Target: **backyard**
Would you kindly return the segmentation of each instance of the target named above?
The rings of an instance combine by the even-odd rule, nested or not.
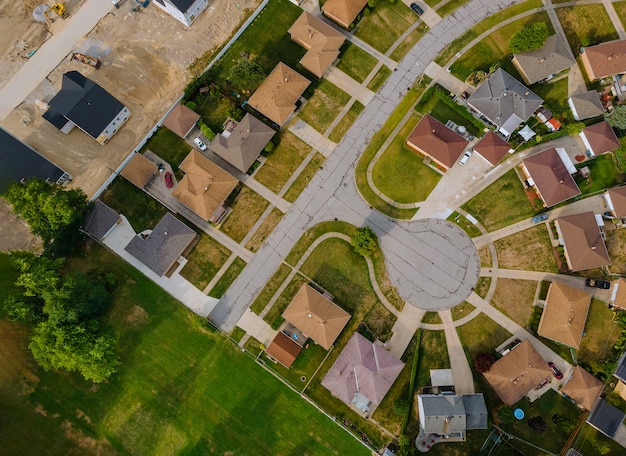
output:
[[[592,160],[588,160],[581,164],[577,164],[577,170],[588,166],[590,173],[590,178],[584,178],[577,173],[574,178],[581,191],[582,194],[593,194],[611,187],[615,186],[621,182],[622,175],[615,162],[616,162],[613,153],[608,153],[603,155],[595,156]]]
[[[148,149],[170,164],[178,179],[182,178],[183,172],[178,170],[178,166],[190,152],[192,148],[185,141],[165,127],[159,127],[156,132],[152,135],[144,146],[139,150],[142,154]]]

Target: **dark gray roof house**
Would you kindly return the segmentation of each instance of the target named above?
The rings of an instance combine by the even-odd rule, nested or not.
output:
[[[543,100],[512,76],[500,68],[493,73],[488,79],[484,81],[468,99],[468,104],[472,109],[481,114],[490,122],[495,125],[504,136],[508,137],[542,105]]]
[[[572,95],[568,100],[568,104],[576,120],[582,120],[599,116],[604,113],[604,109],[597,91],[595,90],[588,91]]]
[[[619,379],[623,382],[626,383],[626,351],[620,358],[616,369],[613,375]]]
[[[92,208],[89,212],[85,220],[83,228],[89,235],[98,240],[104,239],[121,219],[120,215],[111,208],[101,201],[97,200]]]
[[[602,399],[599,399],[596,403],[593,409],[587,418],[586,422],[596,429],[610,438],[614,438],[623,422],[626,417],[626,414],[617,408],[609,404]]]
[[[10,184],[16,181],[27,180],[33,178],[39,178],[47,181],[61,184],[71,179],[70,175],[41,155],[36,151],[0,127],[0,193],[5,192]]]
[[[180,256],[184,254],[193,244],[197,236],[196,232],[168,212],[154,228],[151,233],[144,237],[140,235],[135,236],[125,248],[126,251],[158,275],[162,276],[170,270]]]
[[[99,85],[87,78],[77,71],[69,71],[63,75],[61,90],[48,102],[49,108],[42,117],[65,133],[69,133],[73,127],[77,127],[102,144],[112,137],[120,126],[130,117],[130,111],[120,102]]]
[[[549,79],[558,73],[577,63],[568,44],[560,36],[555,34],[547,38],[543,46],[539,49],[521,52],[513,54],[512,62],[526,84],[532,84]]]
[[[247,172],[276,132],[264,123],[248,113],[237,123],[231,122],[229,127],[224,130],[221,134],[216,135],[209,145],[212,151],[243,172]]]
[[[458,436],[462,437],[467,430],[487,428],[488,416],[483,394],[459,395],[425,394],[419,394],[418,399],[418,405],[420,426],[425,434],[436,434],[442,436]]]

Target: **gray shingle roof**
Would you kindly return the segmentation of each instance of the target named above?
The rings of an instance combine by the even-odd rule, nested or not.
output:
[[[468,430],[477,429],[487,429],[488,423],[488,413],[482,392],[477,394],[462,395],[466,416],[466,426]]]
[[[543,100],[512,76],[500,68],[493,73],[487,80],[483,82],[469,98],[468,103],[477,111],[481,113],[492,123],[502,130],[504,134],[509,135],[533,114],[542,104]]]
[[[603,399],[599,399],[586,421],[607,436],[613,438],[626,417],[626,414],[620,410],[604,401]]]
[[[84,230],[96,239],[101,240],[120,219],[120,215],[111,208],[101,201],[97,200],[86,218],[84,225]]]
[[[420,417],[420,424],[426,434],[434,433],[443,435],[458,432],[475,429],[486,429],[488,422],[488,414],[483,394],[460,395],[442,395],[420,394],[418,398]]]
[[[556,34],[547,38],[544,44],[540,49],[522,52],[514,54],[514,62],[526,83],[531,84],[544,80],[552,75],[568,68],[576,63],[575,59],[568,44]]]
[[[621,380],[626,383],[626,351],[621,357],[618,365],[614,374],[615,376]]]
[[[594,90],[588,91],[572,95],[569,100],[570,107],[575,110],[575,114],[578,120],[582,120],[602,115],[604,113],[604,109],[600,100],[598,92]]]
[[[193,241],[196,236],[196,232],[168,212],[159,222],[148,236],[144,239],[140,236],[135,236],[125,248],[125,250],[154,272],[160,276],[166,273],[178,258]]]

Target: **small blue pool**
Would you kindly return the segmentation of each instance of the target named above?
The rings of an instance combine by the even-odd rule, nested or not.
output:
[[[523,410],[519,408],[516,408],[514,411],[514,415],[517,420],[519,420],[523,419],[525,415],[524,414]]]

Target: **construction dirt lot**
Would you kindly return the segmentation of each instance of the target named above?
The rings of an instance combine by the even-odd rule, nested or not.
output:
[[[102,65],[98,70],[66,57],[39,87],[1,123],[3,127],[50,159],[73,176],[71,187],[80,187],[90,196],[96,191],[180,95],[191,78],[188,69],[197,59],[225,43],[254,8],[260,4],[260,0],[211,0],[209,6],[189,29],[152,4],[138,12],[131,12],[139,6],[132,0],[126,0],[119,9],[113,8],[82,41],[76,43],[75,50],[88,53],[101,59]],[[49,101],[60,88],[63,72],[77,70],[103,87],[131,110],[131,118],[104,147],[76,128],[68,135],[63,134],[41,117],[44,111],[35,101]],[[37,49],[55,28],[63,27],[64,21],[59,18],[51,24],[37,23],[32,17],[32,11],[44,0],[0,0],[0,44],[6,53],[0,57],[0,86],[5,85],[20,67],[28,50]],[[83,0],[71,0],[65,4],[71,15]]]

